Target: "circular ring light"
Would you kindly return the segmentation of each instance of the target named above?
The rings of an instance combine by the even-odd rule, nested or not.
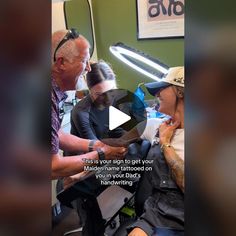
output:
[[[148,55],[138,50],[132,48],[120,42],[113,45],[109,48],[112,54],[114,55],[123,62],[139,72],[157,81],[161,79],[168,73],[169,67],[163,63],[156,59],[151,57]]]

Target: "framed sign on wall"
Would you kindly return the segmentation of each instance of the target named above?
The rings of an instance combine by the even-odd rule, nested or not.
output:
[[[184,11],[185,13],[184,4],[184,0],[136,0],[137,12],[137,21],[138,35],[138,39],[144,39],[165,38],[180,37],[184,37]]]

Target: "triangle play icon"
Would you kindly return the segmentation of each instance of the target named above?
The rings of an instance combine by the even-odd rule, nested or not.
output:
[[[126,114],[123,112],[122,112],[116,108],[112,106],[109,106],[109,130],[112,130],[116,128],[125,123],[131,119],[131,117]]]

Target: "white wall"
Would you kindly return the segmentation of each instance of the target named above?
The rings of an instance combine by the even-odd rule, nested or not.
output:
[[[91,1],[93,0],[89,0],[89,3],[91,8],[91,12],[92,18],[91,16],[92,22],[92,26],[94,38],[94,50],[93,54],[91,58],[91,60],[96,61],[97,61],[98,58],[97,55],[96,40],[95,32],[94,27],[93,12],[92,6],[92,2]]]
[[[64,15],[63,6],[63,2],[55,2],[57,3],[52,3],[52,33],[58,30],[64,29],[66,28]]]
[[[64,14],[63,5],[64,1],[58,2],[55,0],[56,1],[52,1],[52,33],[58,30],[65,29],[66,29]],[[91,60],[96,61],[97,59],[96,39],[95,36],[93,20],[93,16],[92,18],[92,24],[94,39],[94,51]],[[92,17],[93,15],[92,9],[92,5],[91,0],[89,0],[90,5],[91,9]]]

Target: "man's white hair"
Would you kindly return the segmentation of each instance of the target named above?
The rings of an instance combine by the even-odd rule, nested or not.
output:
[[[63,44],[57,51],[55,56],[56,58],[61,57],[65,58],[66,59],[71,63],[75,60],[73,59],[79,55],[79,49],[77,45],[76,44],[75,40],[69,40]],[[51,59],[53,65],[54,63],[54,54],[56,49],[58,45],[67,33],[69,31],[65,30],[59,30],[61,31],[56,31],[52,36],[52,42],[51,55]]]

